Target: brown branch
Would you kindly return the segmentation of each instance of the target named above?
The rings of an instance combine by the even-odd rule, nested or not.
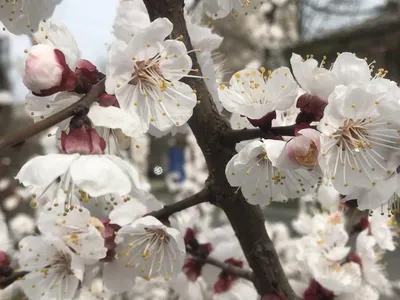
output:
[[[152,212],[151,215],[159,219],[166,219],[173,214],[179,212],[183,210],[197,205],[201,203],[207,202],[209,201],[210,193],[209,189],[205,188],[204,189],[197,193],[185,199],[167,206],[160,210]]]
[[[241,141],[256,139],[261,138],[268,139],[277,136],[294,136],[294,131],[295,125],[288,126],[272,127],[267,133],[258,129],[249,129],[235,130],[231,130],[227,132],[224,138],[224,143],[230,144],[233,143],[237,143]]]
[[[242,195],[235,195],[234,190],[227,181],[225,174],[225,166],[235,153],[234,144],[227,146],[222,142],[223,138],[231,129],[226,119],[218,113],[204,81],[196,78],[186,78],[182,80],[194,89],[200,103],[195,107],[192,118],[188,122],[204,155],[209,172],[209,185],[212,201],[225,212],[240,243],[247,260],[254,274],[254,283],[257,290],[260,295],[270,294],[283,295],[289,300],[297,299],[287,280],[272,242],[265,229],[264,218],[261,208],[247,203]],[[175,26],[171,38],[183,37],[183,41],[188,51],[193,49],[187,29],[184,17],[184,0],[144,0],[151,20],[161,17],[167,17]],[[198,69],[197,75],[201,75],[201,69],[198,63],[195,53],[190,53],[193,63],[193,69]]]
[[[6,148],[12,147],[17,145],[36,135],[69,118],[76,114],[80,110],[84,108],[89,108],[90,105],[96,100],[99,95],[105,91],[105,78],[93,86],[89,93],[82,97],[79,101],[57,113],[47,118],[42,121],[36,123],[27,128],[24,128],[18,131],[12,132],[4,137],[0,137],[0,151]]]
[[[228,273],[236,276],[242,278],[246,279],[253,282],[254,280],[254,275],[252,271],[230,265],[208,256],[207,258],[197,258],[197,259],[211,265],[215,266]]]
[[[10,285],[16,281],[20,279],[27,274],[28,274],[28,272],[22,271],[18,272],[15,272],[9,276],[4,278],[0,279],[0,289],[4,289],[8,287]]]

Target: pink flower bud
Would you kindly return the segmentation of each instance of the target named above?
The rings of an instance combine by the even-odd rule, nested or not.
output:
[[[67,135],[63,130],[61,137],[61,143],[63,151],[68,154],[79,153],[84,155],[95,154],[102,154],[106,146],[104,139],[100,137],[95,129],[91,128],[90,129],[87,125],[83,125],[79,128],[72,128]]]
[[[286,148],[287,154],[290,160],[304,166],[309,167],[315,167],[318,163],[318,156],[320,148],[319,137],[319,132],[315,130],[311,129],[303,129],[298,132],[300,134],[289,141]]]
[[[70,69],[66,63],[65,56],[61,51],[49,45],[43,44],[39,44],[32,47],[26,60],[24,77],[23,78],[23,82],[27,88],[37,95],[44,96],[51,95],[60,91],[72,91],[77,84],[78,78]]]

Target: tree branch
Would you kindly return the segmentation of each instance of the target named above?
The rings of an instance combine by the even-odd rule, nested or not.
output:
[[[20,279],[27,274],[28,274],[28,272],[22,271],[18,272],[15,272],[9,276],[4,278],[0,279],[0,289],[4,289],[8,287],[10,285],[16,281]]]
[[[24,128],[18,131],[13,132],[3,137],[0,137],[0,151],[6,148],[12,147],[17,145],[23,142],[39,133],[44,131],[76,114],[77,110],[81,110],[83,107],[88,108],[96,100],[99,95],[105,91],[105,78],[92,87],[89,93],[82,97],[79,101],[57,113],[47,118],[42,121],[36,123],[27,128]]]
[[[208,264],[215,266],[228,273],[236,276],[242,278],[246,279],[253,282],[254,280],[254,275],[252,271],[230,265],[208,256],[207,258],[196,258],[199,260]]]
[[[225,212],[240,243],[248,262],[254,273],[254,283],[257,290],[260,295],[270,294],[283,295],[289,300],[297,299],[287,280],[272,242],[266,232],[264,216],[260,207],[248,204],[241,194],[235,195],[234,190],[227,181],[225,174],[225,166],[235,153],[234,144],[227,146],[221,141],[231,129],[226,119],[219,114],[205,84],[204,80],[196,78],[184,78],[182,81],[188,84],[194,90],[200,103],[195,107],[192,118],[188,122],[204,155],[209,172],[209,186],[213,202]],[[161,17],[167,17],[175,26],[170,38],[182,37],[188,51],[193,49],[184,18],[184,0],[144,0],[151,20]],[[197,75],[201,75],[201,69],[194,52],[190,53],[193,64],[193,69],[198,69]]]
[[[255,139],[262,138],[266,139],[271,138],[275,136],[294,136],[295,125],[288,126],[272,127],[270,131],[266,132],[262,131],[258,129],[252,129],[232,130],[228,131],[223,139],[225,143],[229,144],[233,143],[237,143],[242,141]]]
[[[151,213],[152,216],[159,219],[166,219],[173,214],[179,212],[183,210],[197,205],[201,203],[207,202],[209,201],[209,197],[211,194],[209,189],[208,188],[204,188],[204,189],[197,193],[185,199],[175,203],[166,206],[162,209]]]

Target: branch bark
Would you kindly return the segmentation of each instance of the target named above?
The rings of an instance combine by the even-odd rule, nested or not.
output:
[[[12,147],[17,145],[23,142],[37,134],[44,131],[76,114],[78,109],[87,108],[96,100],[99,95],[105,91],[105,78],[93,86],[89,93],[84,96],[77,102],[63,110],[47,118],[42,121],[36,123],[27,128],[24,128],[18,131],[12,132],[4,137],[0,137],[0,151],[6,148]]]
[[[266,139],[271,138],[275,136],[294,136],[295,125],[288,126],[272,127],[267,133],[258,129],[251,129],[233,130],[227,131],[225,136],[223,140],[225,144],[226,143],[230,144],[234,143],[238,143],[242,141],[255,139],[262,138]]]
[[[4,278],[0,279],[0,289],[4,289],[27,274],[29,272],[20,271],[22,272],[15,272],[9,276]]]
[[[173,214],[188,208],[192,207],[201,203],[208,202],[209,200],[209,196],[211,195],[210,191],[206,188],[204,188],[204,189],[197,193],[185,199],[167,206],[160,210],[152,212],[151,215],[159,219],[166,219]]]
[[[234,190],[226,180],[225,171],[225,166],[235,153],[234,149],[235,143],[223,143],[222,139],[231,129],[225,118],[219,115],[203,79],[186,78],[181,81],[190,85],[196,92],[200,104],[196,106],[192,117],[188,122],[204,155],[209,172],[209,186],[211,193],[210,202],[215,203],[225,212],[237,236],[248,262],[254,273],[254,283],[257,290],[260,295],[270,294],[285,295],[287,300],[297,299],[291,288],[280,264],[278,256],[266,231],[264,218],[260,207],[248,204],[241,195],[235,195]],[[193,49],[187,29],[184,17],[184,0],[144,0],[151,20],[161,17],[166,17],[175,25],[171,38],[176,38],[181,35],[188,51]],[[192,52],[193,69],[200,69],[195,53]]]
[[[242,278],[246,279],[253,282],[254,280],[254,275],[252,271],[241,268],[235,267],[231,265],[225,263],[211,257],[208,257],[204,259],[202,258],[197,258],[202,261],[203,261],[208,264],[215,266],[228,273],[236,276]]]

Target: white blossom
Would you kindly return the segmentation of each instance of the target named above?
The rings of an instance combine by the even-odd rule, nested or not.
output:
[[[117,292],[121,292],[129,289],[135,276],[139,276],[149,280],[155,277],[163,277],[166,281],[178,274],[182,268],[185,256],[185,247],[182,234],[177,230],[166,226],[152,216],[147,216],[137,220],[130,224],[122,227],[118,232],[118,237],[120,240],[116,248],[117,256],[115,260],[105,265],[103,273],[103,278],[107,287],[113,291]]]
[[[120,158],[112,155],[81,155],[76,153],[74,154],[50,154],[43,156],[37,156],[26,163],[21,169],[16,177],[23,185],[39,192],[43,192],[56,181],[58,177],[62,177],[59,186],[70,194],[80,189],[94,197],[110,194],[117,194],[121,196],[128,194],[132,191],[141,194],[138,172],[133,166]]]
[[[259,119],[265,116],[266,114],[276,110],[281,111],[288,109],[292,106],[296,99],[298,91],[298,85],[294,80],[289,69],[285,67],[282,67],[269,74],[265,74],[265,69],[261,68],[261,72],[255,69],[245,69],[238,72],[233,75],[228,86],[221,84],[219,88],[219,96],[223,107],[230,112],[240,114],[252,119]]]
[[[73,299],[78,288],[79,282],[83,279],[84,267],[83,261],[70,250],[61,240],[54,238],[49,239],[37,236],[28,236],[21,240],[19,244],[20,252],[19,264],[22,270],[30,272],[19,282],[24,292],[30,299],[57,300],[64,300]]]
[[[320,164],[336,190],[343,194],[348,194],[357,188],[370,189],[376,185],[377,181],[388,178],[398,166],[396,155],[399,150],[399,143],[400,139],[397,130],[400,124],[394,118],[400,108],[399,104],[394,106],[394,101],[384,85],[371,83],[362,85],[337,86],[334,91],[329,97],[327,106],[318,128],[322,132],[321,139],[321,147]],[[384,107],[389,105],[390,111]]]
[[[61,204],[48,210],[42,211],[38,219],[38,227],[42,234],[48,236],[55,236],[63,240],[66,245],[73,250],[76,255],[84,259],[85,263],[94,263],[106,256],[107,249],[104,246],[104,239],[101,233],[104,229],[102,223],[97,219],[90,216],[90,212],[83,207],[79,208],[76,207],[66,212]]]
[[[172,23],[165,18],[155,20],[146,28],[136,33],[127,45],[124,41],[116,41],[111,47],[109,54],[109,62],[107,69],[106,89],[107,93],[116,95],[122,109],[128,112],[133,118],[140,119],[142,132],[148,131],[150,124],[162,131],[168,130],[175,126],[181,126],[191,117],[193,108],[196,104],[196,95],[190,87],[178,80],[188,75],[192,67],[192,63],[185,46],[182,42],[175,40],[164,40],[172,31]]]
[[[364,59],[357,58],[353,53],[344,52],[339,55],[330,69],[326,69],[324,66],[326,58],[322,60],[320,66],[318,63],[312,56],[304,59],[299,55],[293,53],[290,62],[296,79],[305,92],[322,98],[323,99],[327,99],[334,90],[337,85],[349,85],[355,83],[367,83],[371,78],[371,74],[370,69],[367,63]]]
[[[284,201],[288,198],[295,198],[305,194],[319,181],[319,172],[299,165],[295,168],[280,168],[278,164],[285,165],[289,164],[284,150],[287,142],[274,140],[264,140],[262,141],[254,141],[248,144],[228,162],[225,172],[230,185],[240,187],[241,191],[249,203],[254,204],[268,205],[272,201]]]
[[[30,34],[37,31],[39,26],[40,21],[49,18],[53,13],[55,8],[62,0],[23,0],[21,1],[7,1],[3,3],[0,12],[0,20],[9,31],[15,34]]]

